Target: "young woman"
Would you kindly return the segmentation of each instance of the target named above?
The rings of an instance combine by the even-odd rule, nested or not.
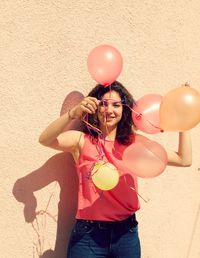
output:
[[[116,81],[108,87],[97,85],[81,102],[48,126],[40,136],[39,142],[44,145],[62,151],[71,153],[76,163],[79,181],[78,206],[76,216],[76,222],[72,232],[68,248],[67,258],[104,258],[108,257],[119,258],[141,258],[140,242],[138,235],[138,225],[135,214],[139,207],[139,203],[137,191],[137,177],[126,168],[123,162],[122,156],[123,152],[129,144],[133,144],[138,135],[133,131],[132,113],[131,109],[134,105],[134,101],[131,95],[122,84]],[[102,161],[113,164],[119,173],[119,182],[113,189],[105,191],[95,186],[92,180],[92,172],[95,164]],[[167,150],[168,158],[168,164],[178,166],[191,166],[191,144],[189,132],[179,133],[179,146],[177,152]],[[64,127],[74,119],[81,119],[86,116],[87,118],[83,125],[83,130],[79,131],[71,130],[63,133]]]

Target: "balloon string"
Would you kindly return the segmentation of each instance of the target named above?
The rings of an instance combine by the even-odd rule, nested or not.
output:
[[[88,114],[85,114],[85,116],[83,116],[82,121],[86,124],[87,128],[89,131],[90,132],[91,132],[90,129],[92,129],[97,132],[97,133],[101,135],[102,133],[102,131],[96,127],[92,125],[88,122]]]
[[[97,132],[98,136],[101,138],[103,138],[104,142],[104,146],[105,144],[105,137],[102,137],[102,131],[96,127],[92,125],[88,122],[88,114],[85,114],[85,116],[83,116],[82,121],[86,124],[87,128],[91,135],[91,129],[92,129]],[[97,141],[97,145],[96,145],[98,153],[99,153],[99,158],[97,160],[99,159],[102,160],[104,156],[105,155],[103,150],[102,145],[99,141],[99,138]]]
[[[147,203],[151,200],[149,198],[147,199],[142,196],[134,187],[129,186],[127,182],[126,177],[124,177],[125,182],[127,186],[131,189],[136,192],[136,194],[145,202]]]
[[[142,199],[144,199],[142,200],[147,203],[151,200],[148,198],[149,199],[145,199],[143,196],[142,198],[142,194],[141,196],[138,191],[134,188],[129,186],[130,188],[131,189],[135,191],[138,196]]]
[[[109,98],[111,98],[111,83],[109,86]]]
[[[142,113],[139,113],[136,111],[126,104],[121,104],[127,106],[128,107],[129,107],[129,108],[132,112],[136,114],[136,119],[141,119],[143,116],[143,119],[147,121],[149,124],[155,128],[159,129],[161,132],[164,132],[163,129],[155,125],[150,121],[149,120],[144,118]]]
[[[104,109],[104,123],[107,135],[109,134],[108,125],[107,127],[106,120],[106,108],[105,103],[107,100],[103,101],[102,102]],[[109,100],[111,97],[111,85],[109,85],[109,90],[110,88],[109,93]],[[105,143],[105,138],[104,141]]]
[[[147,119],[145,120],[152,125],[154,127],[160,130],[160,132],[164,132],[165,131],[161,128],[157,126],[156,126],[151,122]]]
[[[106,162],[101,162],[103,163],[98,163],[97,167],[95,171],[92,172],[94,173],[91,173],[91,177],[92,176],[98,172],[98,171],[102,166],[106,164]]]
[[[102,144],[99,140],[98,138],[97,143],[97,145],[96,145],[98,153],[99,153],[100,159],[101,160],[103,160],[104,155],[105,156],[102,146]],[[104,144],[105,146],[105,141]]]

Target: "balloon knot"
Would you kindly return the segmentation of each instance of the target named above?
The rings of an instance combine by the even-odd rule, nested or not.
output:
[[[141,113],[136,115],[136,119],[139,120],[142,118],[142,114]]]

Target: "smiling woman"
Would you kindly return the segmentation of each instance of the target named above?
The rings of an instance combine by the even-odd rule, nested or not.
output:
[[[121,83],[116,81],[108,87],[104,87],[99,84],[77,105],[48,126],[40,136],[39,142],[46,146],[63,151],[70,152],[75,160],[79,179],[78,206],[76,216],[76,222],[72,232],[69,244],[67,257],[74,258],[80,257],[105,258],[110,254],[114,258],[120,257],[133,258],[141,258],[140,242],[138,234],[138,223],[136,219],[136,212],[140,207],[138,196],[138,190],[137,177],[131,170],[127,168],[123,160],[123,154],[131,144],[135,145],[138,137],[133,130],[132,109],[135,103],[132,96]],[[167,151],[168,157],[168,164],[178,166],[187,166],[191,164],[191,145],[189,132],[179,133],[179,145],[178,152],[172,151]],[[68,131],[63,133],[64,127],[74,119],[81,119],[83,122],[82,131]],[[108,178],[112,178],[112,184],[107,184],[110,179]],[[146,137],[140,136],[144,141]],[[134,156],[133,161],[134,166]]]
[[[130,136],[134,134],[132,129],[133,125],[132,114],[131,108],[136,104],[132,96],[124,86],[119,82],[116,81],[108,87],[104,87],[99,84],[94,88],[91,91],[88,95],[90,97],[94,97],[100,101],[96,112],[92,114],[88,114],[88,122],[96,127],[101,128],[103,132],[106,136],[108,138],[116,139],[119,143],[124,144],[130,144]],[[83,132],[89,133],[88,126],[85,124],[83,124]],[[95,131],[89,131],[94,137],[98,137],[98,133]],[[108,131],[108,126],[114,124],[115,122],[115,127],[109,129],[109,134]]]

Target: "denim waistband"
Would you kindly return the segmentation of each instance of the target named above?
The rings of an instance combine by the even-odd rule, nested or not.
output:
[[[127,219],[119,221],[103,221],[93,220],[89,220],[77,219],[77,221],[80,221],[94,225],[97,225],[101,227],[108,227],[124,225],[124,226],[127,225],[131,224],[133,226],[137,226],[138,223],[136,219],[135,212],[134,214],[128,217]]]

